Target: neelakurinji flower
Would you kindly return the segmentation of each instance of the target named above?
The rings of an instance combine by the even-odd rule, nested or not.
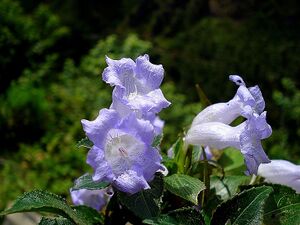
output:
[[[103,189],[97,190],[89,190],[85,189],[75,190],[70,190],[72,200],[74,205],[85,205],[90,207],[93,208],[98,211],[102,209],[109,201],[113,194],[113,191],[111,187]]]
[[[88,153],[87,162],[94,170],[93,181],[106,181],[112,183],[113,186],[122,191],[128,193],[133,194],[143,189],[149,188],[148,181],[152,180],[156,171],[165,169],[161,164],[161,157],[157,150],[151,146],[153,140],[155,135],[154,128],[150,122],[145,120],[137,119],[135,113],[130,114],[124,118],[114,109],[101,109],[97,118],[94,121],[82,120],[83,128],[88,138],[92,141],[94,145]]]
[[[125,116],[134,111],[138,117],[149,121],[154,118],[157,113],[170,105],[170,102],[166,100],[160,88],[161,83],[163,79],[164,71],[162,65],[154,65],[149,61],[149,57],[146,53],[144,56],[139,56],[135,62],[129,58],[123,58],[119,60],[113,60],[108,57],[106,59],[108,66],[104,71],[102,75],[104,81],[115,87],[113,90],[113,101],[110,108],[117,110],[121,116]]]
[[[241,150],[241,152],[244,156],[248,174],[256,174],[258,167],[261,163],[266,163],[270,162],[261,145],[261,140],[270,136],[272,132],[270,125],[266,121],[266,112],[262,112],[265,106],[265,104],[260,89],[256,86],[250,88],[246,88],[245,83],[242,78],[236,75],[231,75],[229,78],[239,86],[237,93],[233,99],[226,103],[219,103],[209,106],[206,108],[196,116],[185,138],[185,142],[188,144],[213,147],[213,148],[222,149],[228,147],[233,147]],[[246,121],[235,127],[229,125],[237,116],[242,116],[246,118]]]
[[[253,87],[247,88],[244,81],[240,76],[236,75],[230,75],[229,79],[238,85],[239,87],[236,94],[230,101],[223,103],[219,103],[213,104],[207,107],[200,112],[194,119],[192,123],[192,126],[208,122],[220,122],[225,124],[229,124],[233,121],[239,116],[242,116],[245,107],[249,106],[258,114],[262,113],[265,107],[265,103],[261,91],[257,85]]]
[[[226,124],[218,122],[210,122],[197,125],[191,127],[187,134],[185,138],[186,143],[194,145],[208,146],[214,148],[219,149],[223,149],[227,147],[233,147],[241,150],[241,152],[244,156],[245,161],[247,168],[249,174],[257,174],[257,169],[260,163],[268,163],[269,160],[263,149],[261,144],[261,140],[266,138],[270,136],[272,131],[270,125],[266,121],[266,113],[263,113],[260,115],[253,113],[253,115],[246,120],[246,121],[235,127],[230,126]]]
[[[261,164],[258,169],[258,175],[264,177],[266,182],[285,185],[290,187],[294,189],[297,193],[300,193],[300,165],[296,165],[288,161],[284,160],[271,160],[271,162],[267,164]]]

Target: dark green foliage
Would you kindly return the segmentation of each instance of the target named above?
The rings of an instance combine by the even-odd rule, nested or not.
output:
[[[143,221],[145,224],[156,225],[200,225],[205,224],[203,219],[199,211],[194,208],[183,208],[173,211],[172,211],[166,215],[160,215],[159,217],[152,219],[147,219]]]
[[[76,224],[81,225],[92,225],[100,222],[100,215],[93,209],[86,207],[87,206],[76,207],[76,209],[72,209],[65,201],[62,197],[56,195],[45,191],[35,190],[37,191],[28,192],[19,197],[15,202],[12,207],[0,213],[0,215],[5,215],[20,212],[36,211],[39,212],[47,212],[57,214],[69,219]]]
[[[296,225],[300,223],[300,195],[295,193],[295,191],[288,187],[279,185],[271,185],[274,191],[266,202],[264,213],[264,224],[269,225]]]
[[[0,82],[0,93],[2,93],[8,86],[12,80],[18,78],[26,67],[31,67],[43,62],[48,55],[54,52],[55,46],[60,43],[58,42],[68,35],[69,29],[61,24],[60,18],[51,11],[47,5],[41,4],[37,6],[30,16],[26,14],[18,1],[10,0],[2,0],[0,6],[0,50],[1,54],[0,59],[0,69],[1,73]]]
[[[72,221],[65,218],[47,218],[43,217],[39,223],[39,225],[74,225],[74,223]]]
[[[237,224],[244,225],[253,225],[262,224],[263,217],[264,213],[263,209],[266,201],[270,194],[273,190],[272,187],[263,186],[261,187],[253,188],[246,190],[227,201],[218,206],[218,207],[213,215],[211,222],[211,225],[219,225],[226,224],[239,225]]]

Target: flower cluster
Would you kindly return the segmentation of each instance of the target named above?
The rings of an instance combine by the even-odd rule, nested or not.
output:
[[[222,149],[228,147],[233,147],[239,149],[244,156],[245,161],[247,168],[247,174],[257,174],[258,166],[262,163],[269,163],[270,161],[264,151],[261,144],[261,140],[270,136],[272,132],[270,125],[266,121],[266,112],[264,112],[265,104],[262,94],[258,86],[247,88],[242,78],[236,75],[232,75],[228,78],[239,86],[236,94],[233,99],[225,103],[217,103],[209,106],[202,111],[195,117],[189,130],[185,138],[186,143],[195,145],[208,146],[213,148]],[[230,123],[234,121],[238,116],[243,116],[246,120],[237,126],[230,126]]]
[[[167,107],[171,104],[165,98],[160,88],[164,73],[163,65],[155,65],[150,62],[148,55],[140,56],[134,61],[128,58],[123,58],[119,60],[113,60],[107,57],[106,60],[108,66],[104,71],[102,77],[104,81],[114,87],[112,95],[112,103],[109,109],[101,109],[98,116],[95,120],[91,121],[83,119],[81,122],[84,130],[87,136],[94,144],[88,153],[87,162],[94,170],[92,178],[97,182],[109,182],[112,186],[121,191],[126,193],[133,194],[145,189],[150,188],[148,182],[152,180],[156,171],[165,169],[161,163],[161,157],[157,149],[151,146],[155,137],[162,132],[163,123],[157,115],[162,109]],[[87,201],[88,196],[85,196],[85,201]]]

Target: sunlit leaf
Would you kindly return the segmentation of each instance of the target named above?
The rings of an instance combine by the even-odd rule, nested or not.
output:
[[[164,178],[165,184],[166,189],[172,193],[185,199],[195,204],[196,206],[198,203],[198,197],[199,193],[205,189],[205,186],[203,182],[196,178],[181,174],[175,174]]]

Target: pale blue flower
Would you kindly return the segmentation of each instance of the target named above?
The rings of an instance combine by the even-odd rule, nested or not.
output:
[[[268,163],[269,160],[262,147],[261,143],[261,139],[264,139],[270,136],[272,132],[270,125],[266,121],[266,114],[265,112],[260,115],[254,112],[253,114],[248,113],[247,115],[248,119],[246,121],[235,127],[230,126],[226,124],[218,122],[208,122],[193,126],[189,130],[185,138],[185,142],[188,144],[203,146],[207,146],[218,149],[223,149],[227,147],[233,147],[239,149],[244,156],[245,161],[247,168],[248,174],[256,174],[258,166],[262,163]]]
[[[93,148],[88,152],[87,162],[94,170],[93,181],[105,181],[110,182],[118,189],[124,192],[132,194],[149,187],[148,181],[152,180],[156,171],[163,168],[161,164],[161,157],[156,149],[151,146],[155,135],[154,128],[149,121],[141,120],[136,118],[136,114],[132,113],[125,117],[121,117],[119,113],[113,109],[101,109],[98,116],[94,121],[82,120],[82,124],[87,136],[94,144]]]
[[[280,184],[288,186],[292,188],[298,193],[300,193],[300,165],[296,165],[288,161],[284,160],[271,160],[271,163],[265,164],[261,164],[258,169],[258,175],[264,177],[266,182],[268,182],[276,184]]]
[[[109,201],[113,194],[113,190],[109,187],[110,188],[106,188],[98,190],[89,190],[85,189],[75,190],[70,190],[72,200],[74,205],[85,205],[90,207],[93,208],[98,211],[102,209]]]
[[[237,92],[234,97],[230,101],[223,103],[219,103],[213,104],[207,107],[200,112],[193,120],[192,125],[193,126],[204,123],[211,122],[220,122],[225,124],[229,124],[233,121],[239,116],[243,116],[243,112],[246,107],[250,106],[254,112],[258,113],[258,114],[262,113],[265,107],[265,103],[260,90],[258,86],[247,88],[245,85],[245,83],[241,77],[236,75],[230,75],[229,79],[239,85]]]
[[[113,60],[107,57],[106,60],[108,66],[103,73],[103,80],[111,85],[115,87],[113,91],[113,102],[111,106],[112,109],[116,109],[121,116],[125,116],[131,113],[132,111],[136,113],[137,117],[148,120],[148,116],[152,114],[154,115],[161,111],[164,108],[168,107],[171,104],[165,98],[162,92],[159,88],[163,79],[164,70],[162,65],[155,65],[150,63],[148,54],[137,58],[135,62],[131,59],[127,58],[123,58],[120,60]]]

